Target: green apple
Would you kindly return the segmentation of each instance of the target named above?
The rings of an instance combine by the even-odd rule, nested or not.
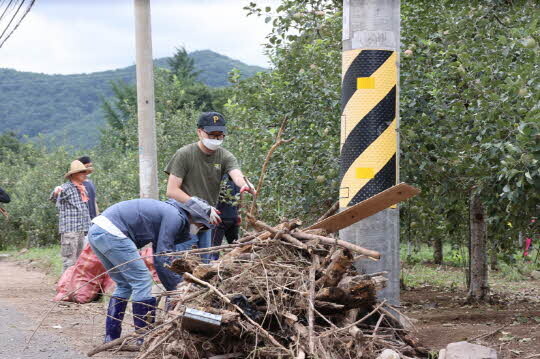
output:
[[[534,38],[530,37],[523,40],[523,45],[527,48],[535,48],[537,44]]]

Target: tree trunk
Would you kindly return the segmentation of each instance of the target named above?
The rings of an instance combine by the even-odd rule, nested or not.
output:
[[[443,262],[443,246],[442,239],[439,235],[433,240],[434,252],[434,263],[437,264],[441,265]]]
[[[497,255],[498,253],[498,249],[496,245],[493,245],[490,252],[490,269],[493,271],[497,271],[499,270],[498,263],[498,259]]]
[[[471,228],[470,235],[470,251],[471,255],[470,262],[470,272],[468,301],[486,301],[489,297],[488,274],[487,245],[486,240],[487,235],[485,210],[478,194],[471,193],[470,210],[470,224]]]

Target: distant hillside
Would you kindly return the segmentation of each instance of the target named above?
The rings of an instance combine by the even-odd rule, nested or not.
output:
[[[135,65],[119,69],[87,74],[65,75],[51,75],[19,71],[8,69],[0,69],[0,126],[0,133],[10,131],[33,138],[41,134],[46,142],[58,144],[75,144],[86,147],[96,144],[99,134],[99,129],[104,123],[101,107],[102,99],[112,95],[110,81],[121,80],[131,83],[135,83]],[[266,69],[256,66],[251,66],[208,50],[190,52],[196,68],[200,71],[198,79],[209,86],[215,87],[228,86],[228,73],[234,68],[239,69],[243,77],[249,77]],[[159,67],[167,67],[167,57],[154,60],[155,65]]]

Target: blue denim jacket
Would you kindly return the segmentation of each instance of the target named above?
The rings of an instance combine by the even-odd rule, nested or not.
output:
[[[117,203],[107,209],[101,214],[107,218],[121,231],[134,242],[137,248],[141,248],[147,244],[152,243],[154,254],[160,254],[175,251],[175,245],[190,239],[188,213],[183,209],[161,201],[150,199],[135,199]],[[162,283],[167,290],[173,290],[181,280],[180,276],[164,267],[165,262],[170,264],[172,257],[162,256],[155,256],[154,262],[157,273]]]

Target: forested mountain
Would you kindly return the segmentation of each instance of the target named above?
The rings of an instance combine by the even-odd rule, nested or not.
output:
[[[77,147],[89,147],[97,143],[99,128],[104,122],[101,106],[103,100],[112,96],[111,82],[120,80],[130,83],[135,83],[135,65],[119,69],[86,74],[64,75],[51,75],[18,71],[10,69],[0,69],[0,124],[0,133],[12,131],[19,135],[26,135],[35,140],[40,133],[44,142],[57,144],[71,144]],[[209,50],[191,52],[189,55],[194,61],[195,68],[199,71],[197,79],[208,86],[215,87],[228,86],[228,73],[234,68],[239,69],[243,77],[248,77],[266,69],[256,66],[251,66]],[[160,58],[153,61],[157,67],[168,67],[168,58]]]

